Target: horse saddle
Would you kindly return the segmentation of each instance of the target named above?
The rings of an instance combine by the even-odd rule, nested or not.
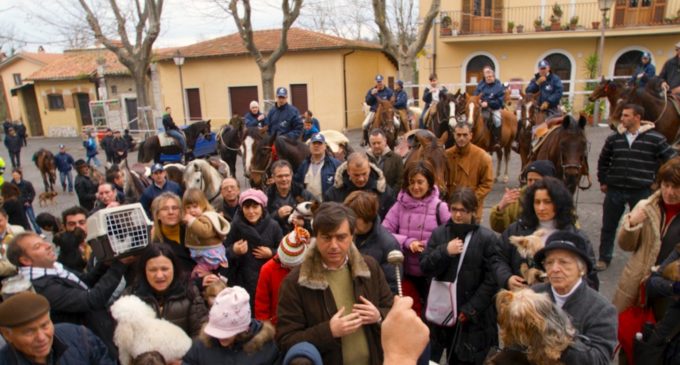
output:
[[[563,118],[559,118],[559,123],[550,125],[546,122],[537,127],[536,131],[535,129],[534,139],[532,142],[532,148],[531,153],[534,154],[539,150],[541,146],[550,134],[561,126],[561,122]]]
[[[174,137],[170,135],[166,132],[162,132],[158,134],[159,141],[160,147],[177,146],[181,146],[180,141],[179,141]]]
[[[680,115],[680,94],[669,94],[669,98],[668,98],[673,106],[677,114]]]

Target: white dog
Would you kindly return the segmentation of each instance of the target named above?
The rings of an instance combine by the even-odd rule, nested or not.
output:
[[[181,328],[164,319],[157,319],[155,311],[148,305],[136,296],[130,295],[119,298],[111,307],[111,313],[117,324],[114,334],[114,342],[119,350],[119,359],[122,365],[129,365],[134,358],[146,352],[157,351],[168,361],[181,359],[185,355],[192,345],[192,340]]]

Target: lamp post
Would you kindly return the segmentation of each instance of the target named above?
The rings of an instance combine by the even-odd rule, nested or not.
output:
[[[615,0],[598,0],[598,5],[599,9],[602,13],[601,30],[599,43],[598,50],[598,59],[596,77],[601,76],[602,72],[602,68],[604,52],[605,32],[607,26],[606,15],[611,8]],[[599,123],[601,118],[600,113],[600,99],[595,101],[593,113],[593,118],[595,123]]]
[[[184,125],[187,126],[188,114],[187,103],[186,98],[186,94],[184,89],[182,67],[184,63],[185,59],[178,49],[173,57],[174,64],[175,63],[179,70],[180,84],[182,100],[183,113],[184,119]]]

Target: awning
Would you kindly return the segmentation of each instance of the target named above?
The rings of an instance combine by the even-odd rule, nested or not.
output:
[[[25,83],[21,85],[11,89],[10,90],[12,96],[17,96],[19,91],[22,89],[27,88],[34,86],[34,84],[32,83]]]

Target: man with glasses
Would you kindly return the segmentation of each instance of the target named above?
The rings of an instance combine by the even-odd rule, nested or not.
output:
[[[151,212],[151,204],[154,199],[162,193],[167,191],[175,194],[181,197],[183,193],[180,186],[176,183],[167,179],[166,173],[162,165],[156,162],[151,169],[151,178],[153,183],[145,189],[140,199],[140,202],[145,210],[149,218],[153,219]]]
[[[287,233],[291,231],[293,227],[288,223],[288,219],[298,202],[309,201],[314,200],[314,196],[300,184],[293,181],[293,169],[289,162],[285,160],[278,160],[272,165],[271,169],[274,181],[274,185],[267,190],[268,205],[267,206],[268,211],[279,224],[283,232]],[[295,223],[303,227],[305,221],[300,221]]]
[[[666,61],[659,75],[659,77],[664,80],[663,87],[677,97],[680,98],[680,42],[675,44],[675,49],[676,55],[670,59]]]
[[[287,89],[283,87],[278,87],[276,93],[276,104],[269,112],[267,116],[266,121],[268,128],[268,132],[270,136],[276,134],[279,136],[284,136],[292,140],[298,140],[303,132],[303,125],[301,116],[297,108],[288,103],[288,93]]]
[[[222,199],[219,199],[213,203],[213,208],[224,217],[227,221],[231,222],[239,208],[240,185],[237,179],[232,177],[228,177],[222,180],[220,194]]]

